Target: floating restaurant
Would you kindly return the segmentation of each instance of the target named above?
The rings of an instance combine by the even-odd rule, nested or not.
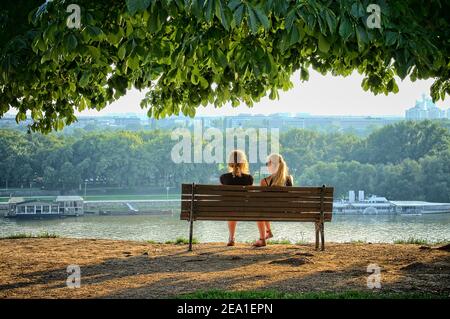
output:
[[[5,217],[28,218],[40,218],[57,217],[80,216],[84,214],[84,202],[82,197],[78,196],[58,196],[53,200],[49,200],[33,199],[27,200],[21,197],[13,197],[8,200],[8,209]]]
[[[356,198],[354,191],[349,191],[349,195],[348,200],[342,200],[333,202],[333,213],[348,214],[379,215],[386,214],[411,215],[433,214],[450,213],[450,203],[439,203],[420,201],[393,201],[389,200],[384,197],[372,196],[366,199],[364,197],[364,191],[359,191],[359,196]]]

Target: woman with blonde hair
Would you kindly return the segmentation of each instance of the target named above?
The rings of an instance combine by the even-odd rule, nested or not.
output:
[[[235,150],[230,153],[227,166],[229,172],[220,176],[220,181],[222,185],[253,185],[253,177],[249,173],[249,167],[247,158],[244,152],[240,150]],[[234,246],[235,242],[235,237],[236,221],[228,221],[229,234],[229,238],[227,246]]]
[[[268,170],[271,175],[261,180],[260,186],[293,186],[293,180],[292,176],[288,174],[288,168],[286,163],[283,157],[279,154],[274,153],[269,155],[268,159],[266,163]],[[254,242],[253,246],[258,247],[266,246],[266,240],[273,237],[269,221],[258,221],[257,224],[260,236],[260,239]]]

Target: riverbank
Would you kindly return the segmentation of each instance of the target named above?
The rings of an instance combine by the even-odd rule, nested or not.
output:
[[[278,291],[282,293],[340,292],[353,291],[367,292],[368,264],[375,264],[381,267],[381,288],[374,293],[420,293],[450,296],[450,252],[411,244],[370,244],[364,243],[328,244],[324,252],[315,251],[313,245],[272,245],[259,249],[254,249],[248,244],[238,244],[234,247],[226,247],[224,243],[209,243],[195,244],[193,252],[187,252],[187,245],[161,244],[131,241],[57,238],[28,238],[24,239],[5,239],[0,241],[0,298],[153,298],[172,297],[204,291],[216,290],[227,291]],[[66,286],[68,265],[79,265],[81,270],[81,288],[70,289]]]

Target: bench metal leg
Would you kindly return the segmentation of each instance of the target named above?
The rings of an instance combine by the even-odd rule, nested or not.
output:
[[[192,247],[193,235],[193,220],[191,220],[190,223],[189,240],[189,246],[188,251],[192,251]]]
[[[318,222],[315,222],[315,249],[318,250],[319,250],[319,235],[320,227]]]
[[[321,238],[321,250],[324,251],[325,249],[325,245],[324,230],[324,224],[322,221],[320,226]]]

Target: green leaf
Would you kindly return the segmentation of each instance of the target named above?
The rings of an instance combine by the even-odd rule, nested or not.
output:
[[[223,0],[216,0],[215,12],[217,17],[225,29],[228,30],[229,28],[229,23],[225,10],[228,8],[223,4]]]
[[[119,48],[118,52],[118,56],[120,60],[123,60],[125,58],[126,52],[126,44],[124,44]]]
[[[366,13],[362,4],[363,3],[358,2],[354,2],[351,8],[351,15],[356,18],[360,18],[365,16]]]
[[[391,79],[390,79],[386,86],[387,90],[390,92],[392,92],[394,87],[395,81],[393,78]]]
[[[234,12],[233,16],[236,23],[236,25],[238,28],[241,24],[243,19],[244,5],[241,4]]]
[[[242,5],[242,4],[241,0],[232,0],[228,3],[228,8],[229,6],[230,10],[235,11],[237,7]]]
[[[194,14],[197,18],[200,18],[202,15],[204,3],[204,0],[193,0],[192,5],[192,10]]]
[[[318,45],[319,50],[325,53],[329,51],[331,45],[329,41],[321,34],[319,34]]]
[[[337,26],[337,22],[335,14],[330,10],[326,10],[325,12],[325,16],[330,32],[333,35],[335,33]]]
[[[353,33],[353,28],[351,22],[345,15],[341,17],[341,19],[339,29],[339,34],[343,39],[344,41],[348,40]]]
[[[148,28],[151,34],[152,33],[156,33],[160,31],[162,27],[160,12],[161,11],[157,11],[149,18],[148,23]]]
[[[357,26],[357,33],[356,31],[358,46],[359,50],[361,51],[368,42],[368,38],[366,30],[361,26]]]
[[[89,25],[85,27],[85,33],[83,34],[87,35],[87,38],[92,39],[98,39],[98,37],[102,34],[102,30],[98,27]]]
[[[129,21],[127,21],[126,26],[126,37],[130,37],[130,36],[133,32],[134,31],[133,24]]]
[[[99,59],[101,56],[100,48],[99,50],[97,47],[91,46],[89,46],[87,47],[90,55],[96,59]]]
[[[81,78],[79,82],[79,86],[83,88],[87,86],[89,84],[90,78],[90,72],[86,71],[85,70],[82,74]]]
[[[291,29],[289,33],[290,33],[289,39],[288,46],[290,46],[296,43],[300,40],[300,34],[297,27],[295,27]]]
[[[209,22],[211,21],[213,17],[213,13],[215,8],[215,0],[207,0],[205,16],[207,22]]]
[[[266,30],[270,28],[270,25],[269,20],[265,13],[259,8],[254,9],[255,12],[257,17],[261,24]]]
[[[308,70],[304,67],[301,67],[300,73],[300,77],[301,81],[308,81],[309,79],[309,74]]]
[[[150,0],[126,0],[126,2],[127,8],[130,14],[133,15],[138,12],[146,10],[149,6],[150,4]]]
[[[191,75],[190,80],[193,85],[198,85],[199,81],[199,78],[197,74],[193,73],[191,73]]]
[[[249,16],[249,22],[248,20],[249,26],[253,34],[255,34],[258,32],[259,26],[259,21],[256,16],[255,13],[252,8],[248,5],[247,4],[247,9]]]
[[[209,87],[209,83],[208,82],[204,77],[200,76],[199,75],[199,80],[200,84],[203,89],[207,89]]]
[[[296,9],[294,8],[288,13],[285,19],[285,28],[289,31],[291,30],[296,17]]]
[[[65,38],[65,50],[69,52],[73,51],[77,46],[78,44],[77,38],[72,33]]]
[[[392,92],[394,93],[398,93],[399,92],[399,88],[396,82],[395,81],[393,87]]]
[[[46,45],[44,41],[41,36],[39,36],[34,39],[32,47],[34,52],[38,53],[38,50],[43,51],[47,50],[46,49]]]
[[[389,46],[394,45],[397,41],[398,37],[397,33],[389,31],[387,31],[385,37],[386,45]]]
[[[137,70],[139,67],[139,58],[136,56],[132,57],[129,57],[127,60],[127,66],[133,70]]]
[[[56,130],[62,130],[64,127],[64,121],[62,119],[58,118],[57,120],[56,118],[56,122],[55,125],[56,123],[55,127],[56,125]]]
[[[217,48],[217,49],[213,51],[213,55],[216,62],[224,68],[228,65],[228,62],[225,55],[221,49],[219,48]]]

